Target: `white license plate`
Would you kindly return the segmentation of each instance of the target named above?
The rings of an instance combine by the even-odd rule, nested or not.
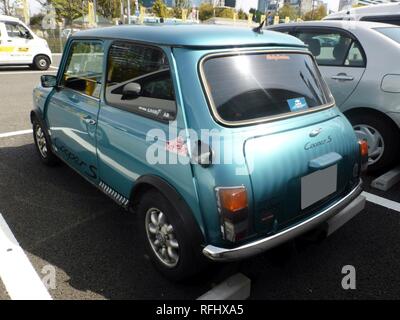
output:
[[[301,209],[304,209],[308,207],[322,199],[336,192],[337,188],[337,165],[335,165],[322,170],[319,170],[301,178]]]

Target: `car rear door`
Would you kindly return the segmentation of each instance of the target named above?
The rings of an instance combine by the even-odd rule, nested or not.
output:
[[[97,119],[99,110],[99,101],[104,61],[103,42],[95,40],[74,40],[69,47],[68,55],[59,79],[58,87],[53,93],[48,103],[47,112],[47,118],[51,133],[52,141],[58,155],[71,166],[92,182],[97,182],[97,163],[96,140]]]
[[[364,74],[366,66],[366,57],[360,42],[351,34],[336,28],[312,27],[297,27],[292,34],[309,46],[309,50],[314,54],[324,78],[333,94],[338,108],[344,103],[354,90]]]

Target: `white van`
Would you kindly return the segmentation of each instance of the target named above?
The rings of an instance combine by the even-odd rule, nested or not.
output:
[[[353,8],[328,15],[322,20],[344,20],[365,21],[386,23],[400,26],[400,3],[389,3],[383,4],[372,5],[361,7]]]
[[[51,64],[52,61],[51,52],[46,41],[33,33],[23,22],[16,18],[8,16],[0,15],[0,65],[28,65],[33,68],[40,70],[47,70]]]

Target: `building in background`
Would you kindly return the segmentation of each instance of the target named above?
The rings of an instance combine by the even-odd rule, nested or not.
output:
[[[236,5],[237,1],[235,0],[225,0],[225,6],[233,8],[236,8]]]

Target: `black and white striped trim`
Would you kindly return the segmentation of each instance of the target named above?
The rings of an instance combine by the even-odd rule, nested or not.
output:
[[[127,207],[129,203],[129,200],[110,187],[104,183],[105,182],[100,181],[99,186],[101,189],[102,190],[113,199],[122,206]]]

